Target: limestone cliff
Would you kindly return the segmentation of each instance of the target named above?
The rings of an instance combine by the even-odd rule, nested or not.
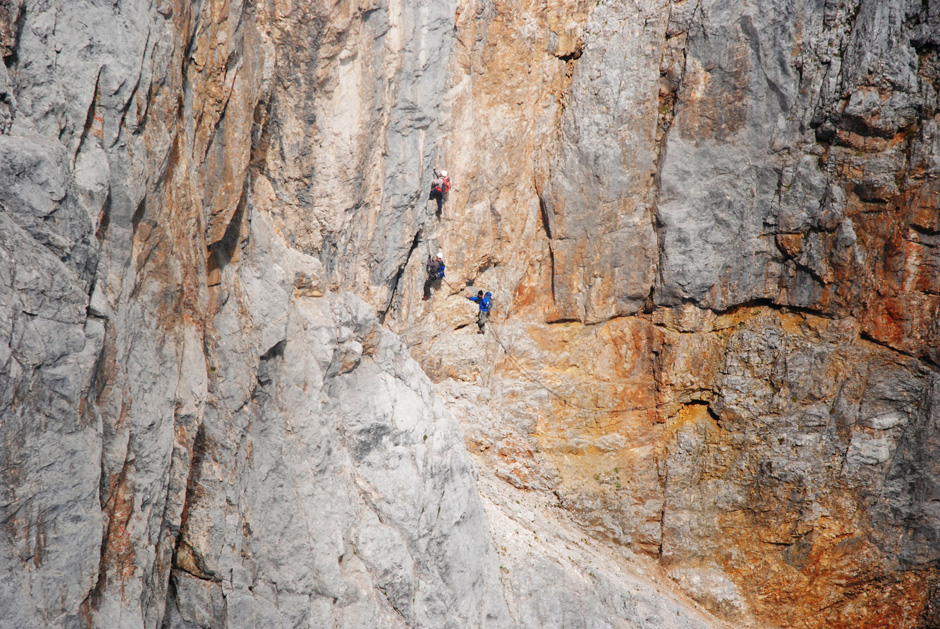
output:
[[[653,627],[760,626],[930,627],[940,625],[940,469],[933,455],[940,445],[940,4],[931,0],[637,0],[446,0],[299,2],[291,0],[0,0],[0,627]],[[458,295],[469,286],[493,291],[497,304],[485,335],[474,334],[474,305]],[[448,282],[422,302],[425,257],[440,248],[446,256]],[[447,167],[455,184],[441,210],[427,197],[433,166]]]

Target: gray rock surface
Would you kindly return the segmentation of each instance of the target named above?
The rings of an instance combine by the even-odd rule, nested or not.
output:
[[[387,2],[0,0],[0,611],[0,629],[36,627],[446,626],[721,627],[686,595],[738,626],[937,625],[937,583],[940,320],[940,118],[940,9],[933,1],[666,0],[493,3],[484,0]],[[497,305],[485,336],[473,333],[474,306],[457,295],[470,285],[494,291]],[[420,300],[424,257],[444,248],[448,279],[428,303]],[[450,169],[455,186],[440,212],[426,197],[433,165]]]
[[[654,175],[658,71],[661,59],[660,45],[665,33],[668,2],[635,3],[601,2],[591,14],[575,53],[578,58],[554,150],[550,173],[540,196],[553,262],[552,290],[559,318],[596,322],[637,312],[650,296],[658,264],[657,240],[653,225],[651,180]]]
[[[931,243],[936,228],[923,229],[918,197],[931,193],[936,153],[919,149],[934,136],[938,76],[935,57],[937,10],[933,4],[861,1],[837,6],[831,3],[795,2],[756,6],[721,0],[690,7],[676,2],[667,31],[685,61],[678,69],[664,62],[664,72],[677,74],[666,95],[670,101],[656,203],[661,243],[661,278],[656,302],[670,306],[689,300],[718,311],[760,299],[860,319],[867,335],[904,352],[933,355],[936,341],[933,323],[938,302],[930,286],[936,285],[937,252]],[[936,215],[935,203],[926,214]]]
[[[515,582],[502,579],[492,529],[458,425],[404,346],[380,324],[374,305],[387,307],[434,208],[425,202],[427,177],[439,147],[440,116],[455,6],[433,2],[335,8],[294,6],[289,3],[0,1],[0,379],[0,524],[0,627],[483,626],[530,626],[557,607],[559,588],[514,594]],[[594,604],[592,588],[579,588],[580,608],[561,615],[590,627],[646,622],[621,610],[636,598],[653,618],[691,605],[676,594],[660,602],[645,576],[626,582],[609,576]],[[519,562],[514,579],[529,585],[544,577],[548,559]],[[357,290],[374,303],[328,288],[339,283]],[[706,626],[698,615],[682,626]],[[557,579],[582,578],[562,569]]]
[[[393,335],[379,326],[373,310],[350,294],[315,297],[295,294],[293,279],[301,264],[318,272],[318,260],[287,251],[264,214],[251,220],[252,251],[223,286],[215,331],[211,362],[215,383],[212,405],[196,439],[195,457],[178,544],[170,626],[412,626],[496,626],[509,622],[505,606],[497,594],[498,580],[486,523],[458,428],[432,393],[429,382]]]
[[[103,343],[104,326],[100,320],[85,316],[86,293],[72,279],[75,275],[49,250],[34,240],[5,212],[0,215],[0,339],[0,429],[2,433],[0,467],[3,471],[0,504],[4,532],[0,549],[0,606],[4,611],[4,627],[62,626],[78,613],[79,606],[96,581],[101,543],[102,517],[98,499],[102,437],[94,419],[83,407],[84,396],[92,385],[98,350]]]
[[[359,3],[353,11],[338,11],[314,5],[271,21],[270,40],[274,57],[268,61],[275,80],[259,138],[258,167],[253,183],[259,196],[272,195],[271,205],[258,204],[277,218],[279,228],[291,245],[322,260],[329,285],[354,289],[383,312],[391,306],[404,269],[411,259],[421,269],[430,250],[416,250],[418,241],[427,238],[435,220],[436,204],[427,202],[433,168],[440,165],[445,94],[449,81],[448,63],[454,44],[453,18],[457,4],[451,0],[419,0],[401,3]]]

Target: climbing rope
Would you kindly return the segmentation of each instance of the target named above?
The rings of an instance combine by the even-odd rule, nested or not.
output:
[[[574,409],[592,412],[617,414],[634,411],[651,410],[657,407],[626,407],[616,408],[590,407],[573,402],[562,394],[547,385],[522,366],[509,349],[502,341],[492,324],[488,326],[495,339],[518,372],[525,378],[543,389],[566,405]],[[444,277],[440,278],[452,291],[448,296],[460,295],[463,289],[457,288]],[[417,342],[407,345],[408,348],[423,344],[425,340],[418,340]],[[415,326],[411,327],[404,334],[411,331]],[[472,281],[466,285],[472,287]]]
[[[526,370],[512,354],[500,338],[494,327],[489,328],[498,344],[501,346],[505,354],[510,360],[519,372],[527,379],[541,387],[568,406],[575,409],[592,412],[607,413],[621,413],[633,411],[647,410],[651,410],[657,407],[647,407],[639,408],[635,407],[605,408],[596,406],[592,407],[586,406],[573,402],[560,393],[550,387]]]
[[[491,324],[490,330],[498,344],[501,346],[505,354],[515,366],[520,373],[529,380],[538,385],[567,405],[578,408],[564,396],[553,389],[534,376],[519,363],[501,340],[494,327]]]
[[[640,408],[632,407],[612,408],[592,407],[581,405],[570,400],[562,394],[547,385],[522,366],[502,341],[494,328],[491,324],[489,328],[498,344],[514,366],[523,377],[537,385],[559,400],[564,404],[574,409],[591,412],[606,413],[621,413],[633,411],[651,410],[657,407],[646,407]],[[440,278],[452,291],[448,296],[461,295],[463,289],[455,287],[445,277]],[[407,349],[422,344],[426,341],[421,339],[412,344],[406,345]],[[429,259],[432,254],[430,242],[426,241]],[[446,198],[446,192],[440,199],[439,212]],[[417,326],[413,326],[401,334],[404,335],[412,330]],[[473,279],[467,283],[467,287],[473,286]]]
[[[448,282],[445,278],[441,278],[446,285],[451,288],[452,292],[449,293],[448,297],[451,297],[457,295],[463,296],[462,291],[466,288],[473,286],[473,282],[472,280],[463,287],[458,287]]]

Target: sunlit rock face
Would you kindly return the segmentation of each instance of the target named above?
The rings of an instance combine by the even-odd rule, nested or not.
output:
[[[466,627],[935,626],[940,623],[937,563],[940,505],[940,203],[940,8],[935,3],[886,0],[741,2],[431,0],[308,2],[280,0],[132,1],[0,0],[0,606],[2,627]],[[423,302],[425,259],[440,249],[448,266],[445,281]],[[476,305],[461,297],[483,288],[496,303],[485,334],[476,334]],[[434,166],[447,169],[455,185],[441,207],[427,196]]]
[[[931,626],[936,620],[937,471],[928,454],[937,444],[938,278],[937,9],[930,5],[885,2],[750,4],[737,2],[517,3],[511,12],[483,2],[463,7],[458,17],[452,135],[462,136],[445,155],[460,177],[441,218],[441,240],[457,267],[432,309],[406,299],[394,321],[427,371],[464,417],[469,447],[502,479],[531,491],[552,492],[584,530],[655,557],[690,595],[737,624],[758,621],[787,626]],[[464,331],[474,309],[449,294],[469,282],[495,291],[497,307],[491,334],[482,340]]]

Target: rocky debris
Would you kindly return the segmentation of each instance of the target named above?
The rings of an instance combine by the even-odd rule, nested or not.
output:
[[[501,577],[508,602],[518,627],[599,627],[604,626],[696,628],[726,626],[688,603],[653,561],[634,555],[621,546],[598,543],[570,525],[567,512],[556,503],[549,502],[542,494],[518,490],[484,472],[480,480],[485,509],[493,527]]]

